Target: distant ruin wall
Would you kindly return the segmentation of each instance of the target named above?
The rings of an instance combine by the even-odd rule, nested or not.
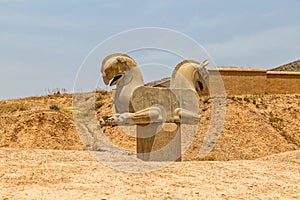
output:
[[[218,69],[211,69],[209,70],[210,78],[209,83],[210,81],[210,85],[214,85],[216,79],[218,75],[220,75],[223,81],[227,96],[228,95],[232,95],[253,94],[264,94],[266,90],[266,71],[261,69],[247,69],[223,68],[225,69],[222,68]]]
[[[228,95],[233,95],[256,94],[296,94],[296,93],[300,94],[300,73],[298,72],[269,71],[262,69],[254,69],[250,68],[246,69],[236,68],[220,68],[216,69],[209,69],[209,84],[214,87],[217,92],[220,82],[221,81],[217,81],[219,75],[221,76],[223,81],[227,96]]]
[[[273,71],[269,71],[266,73],[267,79],[267,93],[270,94],[291,94],[296,93],[300,94],[300,72],[289,72]]]
[[[208,69],[209,73],[209,80],[210,90],[212,96],[219,95],[224,95],[221,85],[223,84],[225,88],[225,93],[228,95],[243,95],[252,94],[256,95],[271,94],[300,94],[300,72],[273,71],[268,71],[263,69],[243,68],[214,68],[212,69]],[[170,79],[166,79],[160,82],[150,85],[156,87],[169,87],[170,83]],[[199,95],[209,95],[209,91],[206,86],[204,90]],[[213,90],[214,94],[212,94]]]

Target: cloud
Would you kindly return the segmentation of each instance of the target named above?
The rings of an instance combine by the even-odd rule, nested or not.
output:
[[[265,31],[260,32],[245,36],[236,37],[231,40],[225,42],[219,43],[212,43],[204,46],[215,60],[218,65],[229,66],[261,67],[266,68],[270,68],[299,58],[300,46],[299,47],[300,41],[300,26],[291,26],[285,27],[272,29]]]

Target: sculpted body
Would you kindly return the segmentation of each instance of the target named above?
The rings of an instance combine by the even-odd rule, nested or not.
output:
[[[104,82],[107,85],[116,85],[116,89],[114,97],[114,108],[116,113],[107,120],[100,121],[100,124],[105,125],[109,124],[110,125],[130,125],[140,123],[158,121],[163,120],[161,107],[153,106],[149,108],[143,109],[136,112],[132,107],[131,96],[136,89],[144,85],[142,74],[136,62],[132,58],[125,54],[112,54],[105,58],[102,63],[101,70]],[[207,71],[204,67],[209,63],[206,61],[199,63],[195,61],[185,60],[176,66],[172,74],[170,85],[170,93],[172,89],[186,89],[193,90],[195,93],[200,90],[203,90],[205,80],[202,77],[207,75]],[[191,121],[199,121],[200,117],[197,111],[191,110],[187,110],[183,108],[176,108],[173,112],[173,117],[172,121],[179,122],[182,117]]]

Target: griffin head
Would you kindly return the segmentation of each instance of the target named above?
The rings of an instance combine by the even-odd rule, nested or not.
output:
[[[103,80],[106,85],[111,85],[109,86],[117,85],[122,77],[130,70],[135,67],[137,67],[137,63],[130,57],[126,54],[116,53],[117,54],[112,54],[108,56],[103,60],[101,68],[101,72],[103,77]]]
[[[208,60],[206,60],[200,63],[196,61],[192,60],[185,60],[181,62],[175,67],[175,68],[172,74],[170,85],[171,88],[180,88],[193,89],[197,91],[197,92],[201,92],[203,91],[205,86],[208,82],[208,73],[206,68],[204,67],[209,64]]]

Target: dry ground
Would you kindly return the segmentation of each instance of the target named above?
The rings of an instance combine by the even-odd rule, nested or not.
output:
[[[300,199],[300,151],[287,152],[273,156],[251,161],[242,160],[236,161],[196,161],[176,163],[168,167],[158,171],[142,174],[135,174],[116,171],[103,166],[98,162],[92,159],[86,151],[38,150],[8,149],[0,149],[0,187],[0,198],[5,199],[116,199]]]
[[[300,199],[300,190],[299,186],[300,178],[300,95],[233,96],[227,98],[227,114],[222,133],[213,151],[205,158],[199,158],[198,154],[205,134],[210,124],[211,99],[204,97],[200,100],[202,118],[194,141],[182,158],[187,162],[175,163],[161,170],[149,173],[135,174],[116,171],[106,167],[91,157],[78,136],[71,112],[72,100],[72,95],[51,95],[43,97],[34,97],[16,100],[0,101],[0,187],[0,199],[67,199],[71,198],[78,199],[187,199]],[[124,133],[117,127],[105,127],[104,132],[113,143],[119,147],[133,152],[136,147],[135,138]],[[111,92],[96,92],[97,117],[111,114]],[[103,158],[110,157],[111,153],[99,152]],[[211,161],[198,161],[200,160],[215,160]]]

